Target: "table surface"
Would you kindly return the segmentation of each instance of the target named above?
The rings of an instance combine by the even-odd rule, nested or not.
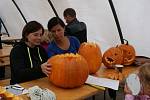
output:
[[[107,69],[106,67],[102,66],[101,66],[100,70],[98,70],[95,74],[95,76],[100,77],[107,77],[108,74],[114,73],[117,71],[114,69]],[[125,78],[131,73],[135,72],[139,67],[133,66],[125,66],[122,70],[122,74],[124,75],[124,79]]]
[[[57,100],[82,100],[89,97],[97,94],[98,93],[103,92],[103,90],[97,89],[85,84],[80,87],[71,89],[65,89],[54,86],[48,79],[46,76],[45,78],[37,79],[38,80],[33,80],[28,82],[22,83],[20,85],[28,89],[28,88],[32,87],[36,85],[42,88],[47,88],[55,93],[56,95]],[[112,69],[106,69],[103,65],[100,69],[95,75],[99,77],[106,77],[106,75],[113,72],[114,71],[116,70]],[[122,72],[128,74],[134,72],[137,68],[138,67],[128,66],[130,67],[125,67]],[[1,86],[5,86],[8,85],[8,81],[10,80],[3,80],[5,81],[1,81],[0,84]],[[24,95],[21,97],[25,100],[29,100],[30,99],[26,96]]]
[[[9,45],[7,46],[3,46],[2,50],[1,48],[0,51],[0,58],[5,57],[9,57],[11,50],[13,47]]]
[[[82,85],[81,87],[70,89],[65,89],[57,87],[50,82],[46,76],[45,78],[37,79],[38,80],[33,80],[28,82],[22,83],[20,85],[28,89],[29,87],[38,86],[41,88],[47,88],[55,93],[57,100],[82,100],[89,97],[97,94],[98,93],[103,92],[103,90],[97,89],[85,84],[86,85]],[[6,86],[8,85],[8,81],[10,80],[2,80],[4,81],[0,81],[0,86]],[[31,100],[25,95],[20,96],[24,99],[22,100]]]
[[[87,98],[103,91],[104,90],[100,90],[92,87],[88,85],[82,85],[81,87],[70,89],[65,89],[54,86],[48,79],[49,78],[43,78],[29,82],[23,83],[20,85],[26,88],[28,88],[36,85],[40,87],[41,88],[47,88],[55,93],[57,100],[81,100]]]
[[[11,41],[16,40],[20,40],[21,38],[17,36],[10,36],[10,37],[2,35],[1,38],[4,42],[4,40],[7,41]]]

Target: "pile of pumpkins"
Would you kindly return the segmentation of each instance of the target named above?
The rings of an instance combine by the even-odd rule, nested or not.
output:
[[[127,40],[125,44],[118,45],[120,46],[117,45],[116,47],[112,47],[107,50],[104,52],[102,60],[104,65],[108,68],[112,68],[115,66],[112,66],[118,64],[122,65],[120,64],[125,65],[131,65],[134,61],[136,56],[134,55],[136,55],[134,47],[131,45],[130,46]]]
[[[128,65],[132,63],[134,61],[135,57],[135,51],[133,47],[127,43],[128,44],[123,44],[117,47],[113,47],[109,49],[102,55],[100,47],[95,43],[86,42],[85,44],[85,42],[81,44],[77,54],[68,53],[64,54],[56,55],[50,58],[49,57],[48,64],[49,62],[52,66],[52,70],[50,75],[49,76],[49,80],[55,85],[59,87],[66,88],[73,88],[78,87],[84,84],[89,74],[93,74],[97,72],[99,69],[102,63],[108,68],[112,68],[112,65],[115,64],[121,64]],[[134,57],[130,58],[134,53]],[[129,56],[126,56],[127,55]]]
[[[125,44],[118,45],[120,46],[117,45],[116,47],[112,47],[106,50],[103,55],[102,60],[103,64],[108,68],[114,68],[116,64],[117,65],[130,65],[134,62],[136,55],[136,53],[134,48],[131,44],[130,46],[128,42],[127,39]],[[108,78],[121,81],[125,78],[126,74],[124,75],[122,72],[116,71],[115,72],[108,74],[107,77]]]

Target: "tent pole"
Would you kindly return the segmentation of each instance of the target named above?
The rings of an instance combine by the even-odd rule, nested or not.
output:
[[[24,16],[19,7],[15,1],[16,0],[12,0],[12,1],[18,10],[25,22],[27,25],[27,21]]]
[[[0,24],[2,24],[9,38],[9,36],[10,36],[6,27],[4,23],[0,17]],[[0,32],[1,34],[1,30]]]
[[[120,39],[122,44],[124,44],[124,41],[122,33],[119,22],[115,9],[113,4],[112,0],[108,0],[109,2],[109,4],[111,8],[113,14],[117,27],[119,33]]]
[[[59,17],[56,10],[51,1],[52,0],[48,0],[48,1],[54,12],[56,17]]]

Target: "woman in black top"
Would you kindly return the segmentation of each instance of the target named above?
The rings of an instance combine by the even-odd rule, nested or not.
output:
[[[51,71],[50,65],[46,63],[46,62],[48,58],[46,53],[44,49],[40,46],[41,38],[44,32],[44,30],[43,26],[39,23],[35,21],[30,21],[32,22],[27,23],[24,28],[22,32],[22,39],[20,43],[15,46],[14,47],[11,51],[10,56],[11,75],[11,79],[10,83],[13,84],[19,83],[32,80],[35,79],[43,77],[50,74],[50,69]]]

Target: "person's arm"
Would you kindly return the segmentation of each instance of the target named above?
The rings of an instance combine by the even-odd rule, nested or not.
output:
[[[82,32],[81,30],[82,33],[80,34],[84,34],[80,36],[82,36],[82,42],[87,42],[87,27],[85,23],[84,22],[80,22],[80,23],[82,27]]]
[[[12,76],[11,74],[12,82],[13,83],[18,83],[27,81],[39,78],[45,76],[45,74],[43,73],[40,65],[36,67],[31,68],[29,63],[24,62],[28,59],[27,56],[23,50],[23,48],[15,48],[11,51],[10,58],[11,70]]]
[[[50,64],[46,62],[41,65],[41,66],[43,73],[45,73],[48,77],[51,73],[51,64]]]
[[[131,90],[128,88],[127,84],[125,84],[124,89],[125,94],[132,94]]]

